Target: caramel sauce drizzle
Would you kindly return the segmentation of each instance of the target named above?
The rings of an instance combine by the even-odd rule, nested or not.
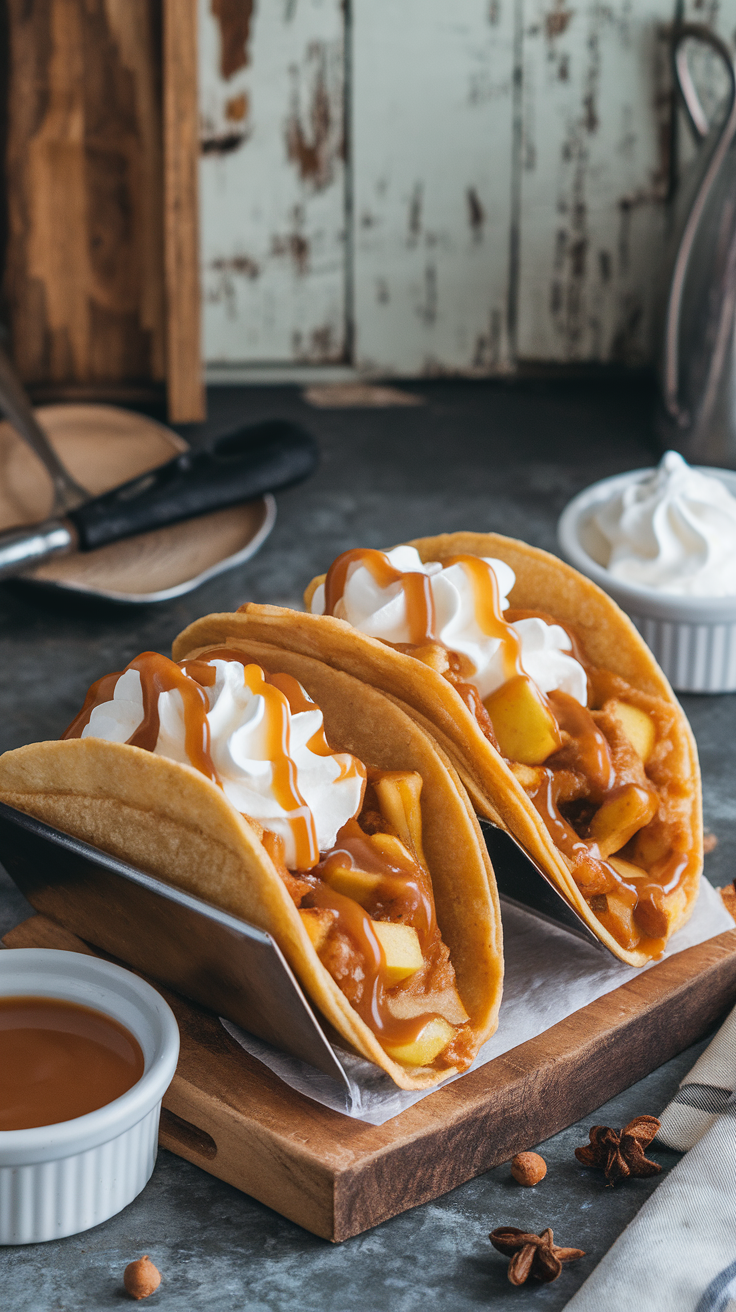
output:
[[[661,898],[675,890],[689,866],[688,854],[673,853],[650,872],[651,881],[638,888],[624,879],[598,852],[597,845],[580,837],[558,809],[553,769],[545,768],[543,782],[529,796],[557,848],[570,860],[583,895],[590,898],[614,889],[633,906],[641,909],[641,924],[645,934],[655,946],[659,937],[651,931],[663,918]],[[571,739],[553,759],[583,773],[589,787],[591,800],[600,803],[615,792],[617,781],[608,743],[587,709],[566,693],[557,690],[546,696],[537,690],[559,726]],[[549,624],[560,624],[554,617],[539,612],[509,609],[509,619],[504,619],[498,582],[492,567],[481,557],[461,553],[441,561],[444,567],[460,563],[472,584],[476,622],[485,635],[499,639],[506,683],[519,677],[531,682],[521,663],[521,638],[513,627],[513,619],[538,618]],[[438,642],[428,604],[410,591],[406,581],[422,578],[431,600],[430,578],[425,575],[405,574],[391,566],[383,552],[357,549],[343,553],[333,562],[325,581],[325,614],[333,614],[344,593],[350,567],[355,561],[364,565],[382,588],[399,581],[404,589],[412,644],[418,647],[429,641]],[[492,743],[496,741],[479,712],[486,707],[467,691],[474,686],[462,684],[455,673],[448,671],[447,676]],[[572,656],[585,668],[585,661],[576,635],[562,624],[570,639]]]
[[[289,814],[297,851],[297,872],[312,871],[307,880],[290,878],[298,902],[306,895],[308,905],[334,911],[338,928],[352,940],[360,957],[365,983],[355,1008],[383,1044],[401,1044],[415,1041],[436,1013],[430,1012],[411,1018],[396,1018],[389,1009],[386,955],[371,925],[371,917],[358,903],[332,889],[322,876],[336,865],[358,868],[380,875],[378,900],[389,903],[393,918],[414,925],[424,953],[438,934],[433,896],[427,873],[407,855],[405,864],[390,859],[371,842],[353,819],[338,834],[338,845],[320,861],[314,819],[298,788],[295,765],[289,754],[290,715],[317,707],[295,678],[287,674],[267,675],[261,667],[233,649],[215,648],[179,665],[158,653],[145,652],[125,666],[140,673],[144,717],[127,743],[153,752],[161,729],[158,705],[160,693],[177,689],[183,697],[186,753],[192,764],[215,783],[221,783],[211,758],[206,688],[216,684],[215,659],[236,660],[242,665],[246,687],[265,700],[266,755],[273,765],[273,792],[281,807]],[[80,738],[96,706],[112,699],[117,682],[125,670],[102,677],[90,688],[81,711],[62,737]],[[282,863],[283,842],[266,829],[262,841],[278,868]],[[310,749],[321,755],[332,755],[322,728],[309,740]],[[343,763],[340,779],[359,768],[355,757]]]
[[[296,678],[286,673],[277,673],[269,674],[263,671],[266,684],[276,687],[286,698],[292,715],[320,709],[309,696]],[[220,659],[236,661],[245,667],[254,664],[247,655],[232,648],[225,647],[208,650],[200,654],[198,661],[204,663]],[[323,723],[309,739],[306,745],[309,751],[318,756],[331,756],[335,754],[326,739]],[[335,782],[339,782],[356,774],[356,766],[348,753],[341,753],[345,758],[340,763],[340,772]],[[192,669],[192,664],[188,663],[186,667],[189,673]],[[213,669],[211,665],[204,668]]]
[[[210,754],[210,738],[208,721],[209,701],[200,684],[187,676],[180,666],[168,658],[156,652],[145,652],[134,659],[121,671],[104,677],[93,684],[88,693],[82,710],[62,736],[63,739],[80,738],[96,706],[111,699],[118,680],[127,670],[134,669],[140,674],[143,705],[143,719],[126,743],[153,752],[159,736],[160,722],[158,703],[161,694],[175,689],[180,692],[184,709],[185,737],[185,750],[190,763],[212,781],[219,782]]]
[[[437,640],[435,634],[436,623],[434,602],[429,576],[417,571],[403,572],[391,565],[385,553],[377,550],[357,548],[343,553],[331,565],[325,580],[325,615],[334,616],[337,604],[343,597],[350,567],[355,563],[360,563],[366,568],[379,586],[385,588],[395,583],[400,584],[404,592],[410,641],[414,646]]]
[[[412,1018],[399,1018],[392,1014],[388,995],[385,954],[372,926],[370,913],[351,898],[337,892],[323,878],[335,866],[356,868],[382,876],[374,900],[379,909],[390,905],[391,920],[409,924],[416,929],[424,957],[438,933],[433,898],[427,874],[418,863],[410,861],[400,864],[379,852],[353,819],[337,835],[337,844],[322,860],[311,875],[316,877],[314,889],[307,897],[308,905],[328,909],[335,913],[337,927],[352,940],[360,956],[365,983],[360,996],[352,1005],[383,1044],[398,1045],[416,1041],[425,1025],[438,1014],[431,1011]]]
[[[275,673],[266,676],[267,681],[282,692],[287,698],[292,714],[307,712],[317,709],[316,704],[305,692],[297,679],[285,673]],[[306,743],[309,751],[316,755],[325,757],[334,755],[326,739],[323,723]],[[355,768],[347,754],[342,754],[345,758],[340,763],[340,774],[335,782],[339,782],[355,773]]]
[[[116,684],[124,671],[118,671],[103,676],[92,684],[88,690],[82,708],[65,730],[61,736],[61,740],[80,738],[91,717],[92,712],[96,706],[108,701],[112,700]]]
[[[338,834],[335,847],[323,857],[313,873],[329,881],[330,871],[336,867],[356,869],[380,875],[381,883],[375,897],[376,903],[391,903],[392,919],[398,918],[416,929],[424,954],[437,929],[434,902],[426,874],[417,861],[399,863],[378,850],[369,840],[355,820],[348,822]]]
[[[191,764],[213,782],[222,785],[210,755],[209,702],[205,689],[214,686],[217,672],[211,662],[216,659],[236,660],[242,665],[246,687],[265,700],[266,755],[272,764],[274,797],[289,817],[296,847],[297,869],[311,869],[320,859],[314,819],[298,788],[296,765],[289,755],[290,713],[316,708],[314,703],[306,697],[296,679],[286,674],[267,676],[261,667],[231,649],[216,649],[192,661],[178,664],[155,652],[145,652],[131,661],[125,670],[136,669],[140,675],[144,718],[127,743],[151,751],[155,750],[160,731],[159,698],[163,692],[179,690],[184,708],[185,752]],[[117,682],[124,670],[103,677],[90,687],[82,710],[65,732],[63,738],[80,738],[95,707],[112,699]],[[309,740],[308,747],[319,755],[332,755],[321,728]],[[340,766],[339,781],[359,770],[356,761],[349,757]]]
[[[666,925],[660,905],[653,902],[649,893],[650,885],[645,890],[636,883],[628,881],[607,861],[601,858],[596,845],[580,838],[572,827],[560,814],[556,799],[556,781],[552,769],[544,769],[544,779],[539,788],[528,795],[542,819],[556,846],[570,861],[573,879],[595,913],[605,915],[605,895],[615,892],[620,902],[629,908],[653,955],[659,955],[664,945],[662,922]],[[603,908],[596,908],[596,900],[602,896]],[[640,906],[642,910],[641,924],[637,920]]]
[[[536,610],[526,610],[521,608],[509,607],[505,613],[507,622],[512,625],[520,620],[527,619],[541,619],[545,624],[563,629],[567,636],[571,645],[569,654],[584,668],[586,663],[584,653],[580,642],[575,632],[563,621],[552,616],[548,613]]]
[[[544,767],[542,780],[537,788],[527,794],[543,821],[556,847],[575,865],[584,856],[593,854],[589,843],[578,835],[571,825],[560,813],[557,804],[555,772],[551,769]],[[606,892],[606,887],[596,887],[592,892],[601,893]]]
[[[312,870],[296,878],[283,865],[283,847],[280,838],[266,830],[262,840],[297,906],[324,909],[333,913],[335,929],[350,940],[358,957],[358,963],[352,974],[352,984],[363,984],[351,1004],[382,1044],[395,1045],[416,1041],[425,1025],[438,1014],[429,1011],[412,1018],[398,1018],[392,1014],[389,993],[393,986],[388,983],[385,954],[372,926],[372,919],[399,921],[416,928],[424,958],[439,939],[430,880],[427,871],[407,853],[407,860],[402,863],[390,859],[370,842],[356,819],[351,819],[338,833],[335,847],[322,855],[319,864]],[[325,878],[335,866],[359,869],[380,875],[380,882],[367,908],[333,888]]]
[[[609,861],[602,859],[596,843],[581,838],[561,814],[557,805],[555,773],[551,768],[544,768],[544,777],[538,788],[527,794],[544,823],[555,845],[571,862],[573,879],[595,912],[595,898],[613,892],[633,913],[633,919],[647,943],[641,942],[653,957],[659,955],[664,947],[667,921],[663,908],[663,898],[677,887],[690,862],[688,854],[674,853],[660,862],[661,873],[654,866],[647,881],[646,871],[642,868],[642,880],[628,881]],[[613,786],[607,796],[615,794],[617,786]]]
[[[555,754],[554,760],[562,761],[583,774],[591,788],[591,797],[601,801],[617,784],[609,746],[604,734],[599,730],[588,708],[580,705],[576,699],[560,690],[555,690],[547,695],[559,727],[570,735],[572,741]]]
[[[364,566],[379,586],[385,588],[397,582],[404,590],[411,644],[416,646],[440,641],[436,634],[436,618],[430,576],[416,571],[404,572],[391,565],[385,553],[377,550],[356,548],[340,554],[333,562],[325,578],[325,615],[333,615],[344,594],[351,566],[356,563]],[[471,582],[477,623],[486,636],[499,638],[506,679],[526,676],[521,665],[521,640],[515,629],[503,619],[498,581],[492,568],[483,558],[467,554],[459,554],[442,561],[443,568],[460,563]]]
[[[443,561],[443,567],[460,564],[471,582],[474,598],[475,617],[479,627],[485,635],[499,640],[506,682],[516,677],[528,680],[521,663],[521,637],[503,617],[500,592],[497,577],[492,567],[482,557],[460,554]]]
[[[688,853],[674,852],[655,865],[650,872],[654,879],[654,886],[662,891],[665,895],[675,890],[679,884],[681,879],[690,866],[692,858]]]
[[[418,1038],[425,1026],[438,1013],[431,1012],[408,1018],[397,1018],[390,1010],[387,994],[385,954],[372,926],[371,919],[358,903],[319,881],[309,899],[311,905],[335,911],[339,928],[352,939],[360,955],[365,982],[360,997],[351,1004],[383,1045],[397,1045],[413,1042]]]
[[[398,582],[403,589],[406,601],[407,622],[410,634],[410,645],[420,646],[430,642],[440,643],[436,630],[436,619],[430,576],[419,572],[403,572],[391,565],[385,553],[376,550],[359,548],[342,553],[332,564],[325,578],[325,615],[333,615],[344,594],[351,566],[355,563],[362,564],[381,588]],[[455,564],[461,565],[470,581],[473,592],[476,622],[485,635],[499,640],[506,681],[516,677],[528,680],[521,663],[521,638],[503,617],[499,585],[494,570],[483,558],[467,554],[459,554],[442,561],[443,569]]]
[[[266,755],[272,765],[272,789],[277,802],[288,814],[296,848],[296,868],[300,870],[310,869],[320,859],[315,821],[298,788],[296,766],[289,754],[290,708],[286,695],[272,683],[267,682],[264,671],[257,664],[244,665],[245,684],[252,692],[265,699],[265,726],[267,738]]]

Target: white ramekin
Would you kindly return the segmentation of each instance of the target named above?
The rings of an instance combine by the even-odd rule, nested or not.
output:
[[[156,1160],[161,1100],[175,1073],[179,1050],[179,1031],[174,1015],[162,996],[143,980],[123,968],[96,957],[73,952],[45,949],[13,949],[0,952],[0,996],[41,996],[66,999],[95,1009],[116,1019],[132,1032],[142,1047],[145,1063],[143,1076],[130,1090],[109,1104],[77,1118],[54,1125],[0,1132],[0,1244],[23,1244],[50,1240],[79,1233],[112,1217],[133,1200],[149,1181]]]
[[[558,540],[562,553],[571,564],[603,588],[627,613],[649,646],[672,685],[677,691],[720,693],[736,690],[736,597],[685,597],[653,590],[613,578],[601,562],[605,557],[606,545],[592,522],[592,515],[601,504],[626,486],[652,473],[651,468],[624,473],[595,483],[576,496],[565,508],[558,523]],[[732,494],[736,496],[736,472],[705,466],[693,467],[723,482]]]

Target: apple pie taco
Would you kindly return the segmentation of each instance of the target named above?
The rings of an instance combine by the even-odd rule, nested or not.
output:
[[[430,732],[458,771],[478,814],[512,833],[599,938],[623,961],[639,966],[660,955],[669,936],[688,919],[696,899],[702,865],[702,828],[699,767],[693,735],[667,680],[630,620],[600,588],[552,555],[501,535],[463,532],[421,539],[385,552],[359,549],[343,553],[305,592],[306,613],[249,603],[237,613],[207,616],[183,632],[173,652],[216,641],[263,641],[316,657],[396,698]]]
[[[307,993],[343,1044],[380,1066],[404,1089],[428,1088],[470,1065],[481,1044],[496,1029],[503,974],[500,915],[493,874],[471,804],[443,751],[396,703],[362,681],[302,654],[251,641],[186,653],[178,663],[150,651],[92,685],[82,709],[60,741],[32,744],[0,756],[0,800],[105,850],[272,934]]]

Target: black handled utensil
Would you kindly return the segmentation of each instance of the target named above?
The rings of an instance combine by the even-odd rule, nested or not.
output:
[[[298,483],[308,477],[318,465],[318,447],[313,437],[301,427],[285,420],[269,420],[228,435],[202,451],[187,451],[163,465],[43,523],[0,534],[0,580],[24,572],[44,559],[76,550],[90,551],[115,541],[231,506]]]

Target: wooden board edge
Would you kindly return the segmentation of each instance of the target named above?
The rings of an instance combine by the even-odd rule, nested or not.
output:
[[[206,1110],[206,1130],[202,1129],[203,1110],[201,1090],[177,1074],[163,1100],[163,1108],[181,1123],[172,1123],[169,1117],[163,1117],[159,1138],[160,1145],[238,1189],[319,1237],[333,1241],[335,1234],[334,1211],[334,1174],[328,1165],[315,1159],[305,1146],[301,1152],[293,1142],[285,1146],[283,1139],[268,1133],[261,1126],[244,1124],[226,1103],[210,1097]],[[244,1169],[247,1174],[248,1188],[243,1190]]]
[[[170,422],[196,422],[206,417],[201,350],[201,301],[199,255],[198,178],[199,156],[197,50],[197,0],[164,0],[163,13],[164,217],[165,284],[166,292],[166,361],[168,412]]]
[[[454,1097],[472,1080],[487,1085],[491,1064],[432,1096],[434,1126],[413,1132],[405,1143],[390,1141],[356,1161],[354,1153],[342,1153],[344,1164],[324,1162],[305,1141],[301,1152],[262,1125],[246,1136],[259,1160],[254,1178],[252,1158],[247,1192],[289,1219],[332,1242],[342,1242],[406,1210],[429,1201],[549,1137],[585,1115],[696,1040],[722,1014],[736,988],[736,930],[679,955],[680,985],[667,991],[655,977],[651,1003],[642,1010],[642,998],[627,985],[597,1000],[545,1033],[493,1061],[494,1084],[504,1084],[503,1097],[512,1103],[487,1133],[493,1089],[480,1092],[453,1117],[438,1101]],[[162,1137],[164,1145],[233,1185],[242,1187],[242,1173],[234,1163],[243,1154],[243,1127],[235,1112],[224,1105],[203,1107],[200,1091],[177,1079],[165,1103],[198,1132],[204,1116],[217,1141],[231,1144],[216,1163],[180,1140]],[[678,1027],[668,1032],[661,1022],[674,1005],[678,1013]],[[574,1039],[571,1026],[584,1029],[592,1023],[592,1032],[586,1044]],[[616,1049],[624,1045],[626,1060],[616,1064]],[[619,1012],[618,1024],[610,1025],[611,1008]],[[547,1108],[546,1119],[540,1124],[538,1106]],[[402,1181],[401,1198],[396,1198],[395,1181]],[[417,1107],[429,1112],[427,1099]],[[322,1177],[315,1190],[315,1171]]]
[[[429,1201],[505,1161],[519,1151],[531,1149],[589,1113],[695,1042],[721,1017],[736,993],[736,930],[688,950],[691,967],[678,990],[657,992],[649,1006],[641,1010],[624,1005],[617,1025],[595,1026],[586,1043],[572,1042],[571,1021],[582,1030],[596,1012],[606,1015],[599,1005],[626,993],[627,986],[601,997],[541,1035],[493,1061],[496,1076],[506,1067],[511,1078],[506,1084],[507,1108],[488,1134],[489,1109],[478,1097],[454,1121],[438,1116],[433,1128],[401,1145],[390,1145],[346,1170],[336,1172],[334,1240],[340,1242],[373,1227],[392,1216]],[[393,1206],[390,1182],[398,1176],[405,1184],[401,1206]],[[705,970],[694,969],[700,949],[711,948]],[[677,1008],[677,1027],[663,1024],[671,1008]],[[444,1164],[441,1181],[430,1164],[439,1157]],[[490,1074],[489,1065],[466,1077],[466,1081]],[[624,1047],[626,1060],[616,1063],[616,1056]],[[660,1110],[646,1107],[640,1112],[650,1114]],[[540,1122],[538,1108],[546,1109]],[[536,1112],[532,1127],[531,1106]]]

